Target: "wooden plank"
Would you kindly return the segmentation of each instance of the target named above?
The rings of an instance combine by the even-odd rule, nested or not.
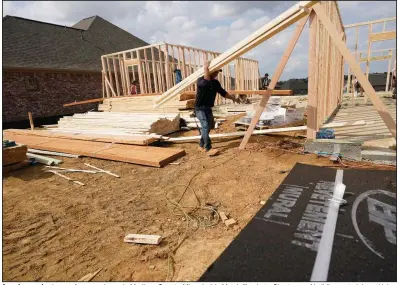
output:
[[[313,8],[317,15],[320,21],[326,29],[331,37],[333,41],[340,51],[345,59],[351,67],[354,74],[358,79],[365,91],[368,95],[377,111],[386,125],[390,131],[394,138],[396,138],[396,124],[388,110],[384,105],[380,98],[377,96],[375,91],[370,83],[365,76],[360,68],[357,64],[355,59],[348,49],[345,44],[340,38],[338,33],[325,13],[322,9],[318,3]]]
[[[124,237],[124,242],[129,243],[149,244],[151,244],[156,245],[160,243],[162,238],[158,235],[151,235],[133,234],[129,234]]]
[[[112,95],[116,97],[116,95],[109,81],[108,80],[107,76],[106,75],[105,73],[105,81],[112,93]]]
[[[101,56],[102,68],[102,73],[104,80],[104,84],[106,92],[108,98],[111,97],[110,94],[108,86],[105,82],[106,71],[106,67],[104,58],[102,57]]]
[[[381,23],[383,22],[396,21],[396,17],[391,17],[389,18],[385,18],[377,20],[364,22],[356,23],[343,26],[346,28],[349,28],[363,26],[371,24]]]
[[[154,50],[152,46],[151,49],[152,65],[153,72],[151,73],[153,73],[154,83],[155,91],[156,93],[160,92],[159,88],[158,87],[158,81],[156,69],[156,65],[155,61]]]
[[[109,78],[105,77],[107,80],[108,78],[108,83],[111,89],[111,92],[113,89],[114,84],[113,80],[112,71],[110,67],[109,60],[108,56],[107,58],[106,56],[106,61],[108,72]],[[112,92],[114,95],[115,96],[116,96],[115,93],[116,92]]]
[[[119,70],[121,77],[122,92],[123,94],[121,95],[125,95],[130,94],[129,85],[127,88],[126,83],[126,82],[123,59],[122,60],[121,55],[118,55]]]
[[[124,61],[127,60],[126,53],[123,53],[123,64],[126,83],[128,93],[126,94],[130,94],[131,81],[130,80],[129,67],[127,66],[125,66]]]
[[[138,65],[140,63],[139,59],[135,58],[133,59],[126,59],[124,60],[124,64],[125,66],[129,66]]]
[[[97,142],[86,141],[55,138],[46,138],[35,136],[8,134],[7,133],[3,136],[7,139],[15,141],[26,145],[30,148],[60,152],[73,153],[85,156],[103,159],[157,167],[161,167],[185,155],[185,151],[181,149],[171,148],[150,147],[144,146],[127,145]]]
[[[145,64],[147,79],[148,93],[152,93],[153,91],[152,87],[151,74],[150,68],[147,55],[147,50],[144,50],[144,54]]]
[[[31,130],[34,130],[34,124],[32,116],[32,113],[30,112],[28,112],[29,121]]]
[[[79,105],[94,103],[103,102],[105,98],[95,98],[97,99],[92,99],[81,101],[70,103],[64,104],[63,107],[67,107]]]
[[[253,131],[252,135],[262,135],[274,133],[291,132],[293,132],[306,131],[307,127],[305,126],[298,126],[300,127],[281,128],[271,129],[261,130],[257,130]],[[218,134],[209,134],[210,138],[215,139],[219,138],[240,137],[244,136],[246,133],[246,131],[241,131],[239,132],[228,133]],[[170,142],[176,143],[177,142],[188,142],[197,140],[201,138],[200,136],[187,136],[189,137],[168,138],[164,137],[163,140]]]
[[[174,85],[172,84],[171,83],[170,77],[171,79],[170,72],[169,56],[168,49],[168,44],[164,44],[164,49],[165,55],[164,53],[165,59],[165,72],[166,88],[169,89]],[[179,63],[180,65],[180,60]]]
[[[141,59],[140,50],[138,50],[137,53],[137,58],[139,62],[138,67],[139,80],[140,88],[140,93],[148,93],[145,81],[145,76],[143,74],[142,62]]]
[[[369,40],[368,43],[367,59],[366,66],[366,75],[367,79],[369,78],[369,74],[370,64],[371,51],[372,41]],[[369,35],[373,34],[372,33],[372,24],[370,24],[369,27]],[[365,96],[365,101],[367,101],[367,96]],[[361,59],[361,55],[360,53],[360,57]]]
[[[317,56],[317,45],[316,41],[317,33],[317,18],[316,13],[312,11],[309,18],[309,50],[308,83],[308,96],[307,119],[307,139],[315,139],[318,128],[317,127],[317,96],[318,92],[317,75],[317,64],[318,60]]]
[[[108,134],[110,135],[102,134],[89,134],[82,132],[81,134],[77,131],[74,133],[69,133],[58,131],[57,129],[51,130],[47,130],[33,131],[17,129],[9,129],[4,131],[4,133],[11,134],[23,135],[28,136],[35,136],[51,138],[58,138],[80,140],[98,142],[104,142],[124,144],[141,145],[148,145],[160,139],[151,135],[122,135]]]
[[[298,6],[309,8],[316,4],[319,1],[301,1],[285,12],[270,22],[253,33],[248,37],[237,44],[219,56],[210,63],[209,71],[212,72],[221,68],[233,60],[239,57],[263,42],[291,25],[307,15],[307,13]],[[195,83],[196,80],[204,74],[204,70],[200,69],[172,88],[171,88],[166,92],[157,100],[154,103],[159,106],[167,102],[190,85]]]
[[[79,282],[87,282],[92,280],[102,269],[102,268],[93,273],[90,273],[84,276],[77,281]]]
[[[167,89],[166,88],[164,75],[163,70],[164,72],[164,67],[162,61],[161,47],[159,44],[158,48],[159,56],[160,70],[161,84],[162,92],[165,92]]]
[[[115,58],[112,58],[112,62],[114,70],[115,83],[117,91],[117,95],[120,96],[121,96],[120,88],[119,83],[118,73],[117,71]]]
[[[247,131],[247,133],[244,137],[238,149],[244,149],[255,127],[258,122],[261,115],[264,110],[273,90],[278,82],[283,71],[291,55],[307,21],[308,20],[308,16],[300,20],[288,45],[273,75],[269,85],[267,88],[267,93],[263,97],[260,102],[255,109],[255,113],[252,118],[251,123]]]
[[[396,39],[396,31],[390,31],[386,32],[376,33],[371,33],[369,36],[369,40],[370,42],[383,41],[387,40]]]
[[[386,56],[378,56],[370,57],[370,59],[366,58],[360,58],[360,62],[365,62],[369,61],[369,62],[373,61],[377,61],[388,60],[392,58],[391,54]]]
[[[389,90],[389,82],[391,71],[392,55],[392,50],[390,50],[389,53],[389,57],[390,57],[388,65],[387,77],[386,81],[386,85],[385,92],[388,92]]]

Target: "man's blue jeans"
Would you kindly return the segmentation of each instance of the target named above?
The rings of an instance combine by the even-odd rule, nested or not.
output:
[[[198,119],[199,119],[201,126],[200,133],[201,131],[200,147],[204,148],[208,151],[212,148],[211,145],[211,141],[209,135],[210,130],[215,127],[214,126],[214,119],[211,107],[195,107],[195,114]]]

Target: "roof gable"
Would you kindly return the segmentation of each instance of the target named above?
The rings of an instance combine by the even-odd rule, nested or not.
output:
[[[37,68],[94,71],[101,71],[101,55],[117,52],[122,50],[131,49],[147,45],[149,44],[105,20],[100,17],[96,16],[85,19],[70,27],[46,23],[17,17],[7,16],[3,18],[3,67],[26,68]]]

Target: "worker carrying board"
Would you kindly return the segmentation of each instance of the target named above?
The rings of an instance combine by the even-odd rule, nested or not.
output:
[[[200,77],[197,81],[197,89],[195,105],[195,115],[200,122],[201,127],[200,132],[201,136],[199,144],[199,151],[204,151],[210,156],[215,156],[220,152],[216,149],[212,149],[211,140],[209,136],[210,131],[214,126],[214,119],[212,111],[216,97],[216,93],[218,93],[225,98],[231,99],[234,102],[239,103],[239,101],[235,96],[230,94],[222,88],[221,83],[217,79],[218,74],[223,70],[218,70],[210,74],[209,69],[209,61],[204,62],[204,76]]]

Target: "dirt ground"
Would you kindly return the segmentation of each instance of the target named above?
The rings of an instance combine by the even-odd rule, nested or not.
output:
[[[12,172],[3,178],[3,281],[76,281],[87,274],[102,269],[92,281],[166,281],[173,272],[173,281],[196,281],[222,252],[261,207],[260,200],[267,200],[297,162],[332,167],[330,160],[310,155],[295,154],[267,146],[280,140],[284,136],[253,136],[245,151],[238,151],[239,139],[213,143],[223,152],[213,159],[197,151],[197,143],[167,145],[186,149],[187,155],[179,160],[180,165],[168,165],[163,168],[154,168],[124,163],[87,158],[65,158],[62,167],[87,169],[85,162],[121,175],[121,179],[104,174],[67,173],[67,175],[86,184],[79,186],[53,174],[44,172],[41,164]],[[214,222],[209,211],[197,211],[196,215],[203,218],[200,223],[178,215],[178,210],[173,211],[171,204],[165,199],[178,200],[189,183],[189,187],[180,202],[183,207],[196,207],[195,191],[202,206],[210,204],[227,213],[238,222],[238,226],[228,229],[221,221],[215,227],[204,227],[204,223]],[[158,245],[140,245],[123,243],[123,237],[130,233],[162,235],[163,241]],[[186,230],[188,221],[188,235],[175,253],[171,254]],[[195,130],[184,135],[197,135]]]

